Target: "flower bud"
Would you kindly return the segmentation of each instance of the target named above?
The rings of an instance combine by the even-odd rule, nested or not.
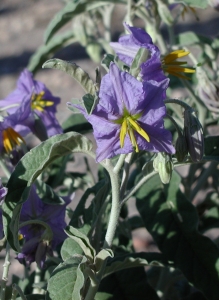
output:
[[[185,136],[183,135],[179,136],[177,137],[179,138],[177,138],[175,147],[176,151],[175,155],[178,161],[178,162],[182,162],[186,156],[188,152],[188,148]]]
[[[163,184],[168,184],[170,181],[172,174],[173,167],[171,155],[164,152],[159,152],[153,162],[153,164],[154,170],[158,172],[161,180]]]
[[[203,132],[201,124],[195,114],[194,110],[185,109],[184,114],[184,133],[188,148],[188,151],[191,157],[191,158],[194,162],[198,162],[202,159],[204,152],[204,143]]]

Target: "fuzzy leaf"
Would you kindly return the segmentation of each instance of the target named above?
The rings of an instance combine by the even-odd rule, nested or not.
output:
[[[90,94],[86,94],[82,97],[84,104],[85,108],[88,114],[92,114],[92,113],[96,106],[98,101],[98,97],[96,97]]]
[[[144,299],[157,300],[161,299],[157,295],[154,289],[148,284],[147,279],[147,275],[143,267],[134,267],[136,268],[131,268],[119,271],[106,277],[101,281],[99,289],[97,294],[94,300],[110,299],[115,300],[119,299],[120,300],[139,300]],[[103,294],[101,293],[111,294],[111,297],[107,298],[108,297],[102,298]]]
[[[158,253],[147,253],[141,252],[139,253],[131,253],[114,257],[115,258],[108,259],[107,265],[104,273],[104,277],[109,275],[110,274],[121,270],[138,267],[143,266],[162,266],[167,265],[166,261],[164,265],[162,254]]]
[[[149,55],[149,51],[147,49],[143,48],[139,48],[139,49],[131,65],[130,70],[130,74],[135,77],[136,77],[136,79],[140,72],[140,67],[143,62],[147,61]]]
[[[3,219],[4,231],[12,248],[19,249],[19,245],[17,237],[20,210],[23,202],[27,199],[29,191],[29,187],[46,168],[50,164],[56,159],[60,157],[71,153],[72,152],[76,153],[81,152],[88,154],[95,158],[95,154],[91,151],[92,147],[92,143],[85,137],[75,132],[69,132],[71,133],[60,134],[52,137],[29,151],[19,162],[16,166],[7,184],[8,191],[3,206]]]
[[[79,82],[86,92],[92,94],[90,95],[95,95],[96,91],[95,89],[94,82],[92,81],[87,73],[74,63],[69,62],[54,58],[47,61],[43,64],[42,68],[49,68],[58,69],[68,74],[77,81]]]
[[[208,1],[206,0],[185,0],[181,1],[175,1],[181,3],[183,2],[188,5],[190,6],[204,9],[207,8],[208,4]]]
[[[173,264],[173,266],[179,268],[184,274],[187,277],[188,281],[192,283],[204,293],[208,299],[217,300],[219,291],[219,287],[218,283],[219,277],[219,250],[215,244],[208,238],[200,234],[197,229],[198,223],[198,218],[197,213],[194,207],[179,189],[180,181],[180,176],[173,172],[173,177],[169,185],[165,185],[165,190],[160,183],[157,176],[149,180],[137,193],[137,207],[148,231],[150,232],[157,244],[163,255],[164,259]],[[211,255],[206,255],[206,253],[211,253]]]
[[[105,54],[101,62],[101,64],[108,72],[110,65],[111,64],[109,63],[114,62],[114,55],[110,54]]]
[[[90,242],[87,236],[82,233],[82,232],[71,226],[67,226],[65,230],[66,233],[69,237],[75,241],[76,241],[83,251],[86,257],[87,257],[92,263],[96,254],[96,253],[95,249],[91,246]]]
[[[103,249],[96,255],[95,259],[95,263],[96,271],[98,272],[100,269],[102,265],[102,262],[106,260],[106,259],[110,257],[112,258],[114,255],[112,250],[110,249]]]
[[[59,265],[53,272],[48,282],[48,287],[46,296],[46,300],[81,300],[80,291],[84,284],[84,276],[82,270],[83,266],[86,262],[86,258],[84,256],[76,255],[73,257],[68,259],[64,262]]]
[[[70,238],[66,238],[64,242],[61,249],[61,256],[64,261],[65,261],[70,258],[76,254],[82,255],[83,253],[82,249],[75,240],[74,240]]]
[[[95,9],[101,6],[106,5],[110,3],[124,3],[125,5],[126,1],[124,0],[104,0],[100,1],[88,0],[74,0],[68,2],[65,7],[56,14],[49,24],[46,30],[44,35],[44,39],[45,43],[49,43],[48,42],[57,31],[64,25],[72,19],[79,14]]]

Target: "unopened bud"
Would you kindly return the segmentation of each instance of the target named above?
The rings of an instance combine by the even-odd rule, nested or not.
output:
[[[177,138],[175,147],[176,151],[175,155],[178,161],[178,162],[182,162],[188,153],[188,148],[185,136],[183,135],[179,136],[177,137],[179,138]]]
[[[201,124],[196,116],[195,111],[193,110],[186,109],[184,112],[184,133],[188,148],[188,151],[191,157],[191,158],[194,162],[198,162],[202,159],[204,152],[204,143],[203,132]]]
[[[159,152],[153,162],[153,164],[154,170],[158,172],[161,180],[163,184],[168,184],[170,181],[172,174],[173,167],[171,155],[168,154],[164,152]]]

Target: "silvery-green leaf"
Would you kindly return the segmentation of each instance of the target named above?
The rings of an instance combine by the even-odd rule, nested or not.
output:
[[[82,233],[82,232],[75,228],[71,226],[67,226],[65,230],[66,234],[71,238],[78,243],[78,244],[82,249],[86,257],[91,261],[93,261],[96,254],[96,253],[95,249],[91,246],[90,242],[87,236]]]
[[[47,294],[46,295],[46,300],[81,300],[80,292],[84,284],[84,280],[83,269],[87,261],[86,257],[79,255],[75,255],[64,262],[59,265],[54,270],[48,282]]]
[[[97,272],[99,271],[103,263],[103,261],[104,261],[109,257],[111,257],[111,259],[114,255],[113,251],[110,249],[103,249],[96,255],[95,259],[94,264],[95,262],[95,267]]]
[[[109,275],[115,272],[125,269],[143,266],[162,266],[167,265],[167,261],[164,265],[162,254],[158,253],[147,253],[141,252],[139,253],[131,253],[119,256],[117,256],[108,260],[106,268],[104,273],[104,277]]]
[[[61,256],[64,261],[70,258],[76,254],[82,255],[83,254],[83,250],[82,249],[76,241],[70,238],[66,238],[64,242],[61,249]]]
[[[140,72],[140,67],[142,63],[146,62],[149,56],[149,52],[148,50],[144,48],[140,48],[137,53],[131,65],[130,70],[130,74],[135,77],[137,78]]]
[[[47,61],[43,64],[42,68],[51,68],[60,70],[68,74],[77,81],[79,82],[86,92],[91,94],[94,95],[95,95],[96,91],[95,88],[94,83],[90,78],[88,74],[82,69],[74,63],[69,62],[54,58]]]

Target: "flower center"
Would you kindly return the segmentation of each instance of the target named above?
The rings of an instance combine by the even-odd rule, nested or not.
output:
[[[3,137],[3,145],[6,152],[8,153],[13,150],[12,149],[18,145],[20,145],[22,142],[25,143],[24,139],[22,138],[20,134],[16,132],[13,128],[10,127],[2,131]]]
[[[43,91],[38,94],[33,94],[31,98],[31,106],[32,110],[37,110],[41,112],[43,112],[45,107],[51,106],[55,103],[53,101],[45,100],[47,99],[42,99],[45,93],[44,91]]]
[[[128,134],[131,142],[136,152],[139,152],[139,148],[137,142],[135,134],[135,131],[139,134],[148,142],[150,142],[150,139],[148,135],[140,126],[137,121],[137,120],[141,115],[142,114],[130,115],[126,108],[124,110],[123,117],[120,118],[114,121],[115,123],[120,124],[121,124],[120,137],[120,144],[121,148],[123,148],[126,135]]]

